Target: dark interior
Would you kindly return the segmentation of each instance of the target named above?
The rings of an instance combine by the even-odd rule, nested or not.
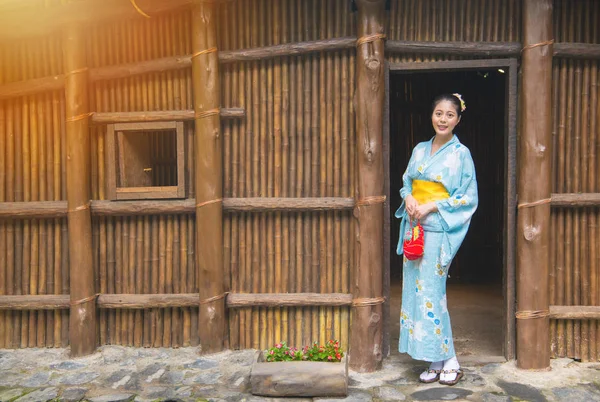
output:
[[[435,134],[431,124],[431,103],[436,94],[461,92],[467,108],[454,132],[471,151],[476,170],[479,194],[479,206],[472,220],[469,231],[450,269],[449,283],[501,284],[503,272],[503,250],[505,171],[505,102],[506,74],[496,69],[474,71],[390,72],[390,142],[391,248],[390,271],[392,283],[402,278],[402,260],[395,252],[399,232],[399,220],[392,215],[401,203],[399,190],[402,186],[402,177],[413,147],[419,142],[428,140]]]

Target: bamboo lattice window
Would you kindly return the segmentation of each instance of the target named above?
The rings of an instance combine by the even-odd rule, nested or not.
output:
[[[145,122],[141,123],[127,123],[111,124],[107,125],[106,152],[107,186],[106,191],[108,199],[117,200],[185,198],[183,135],[183,122]]]

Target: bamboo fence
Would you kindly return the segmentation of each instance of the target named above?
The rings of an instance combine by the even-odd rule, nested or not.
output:
[[[570,60],[555,57],[553,68],[553,193],[600,193],[600,165],[598,159],[600,147],[600,88],[598,84],[600,76],[600,63],[596,60]],[[597,206],[582,208],[555,208],[552,214],[552,248],[550,274],[550,304],[562,306],[599,306],[600,255],[598,251],[600,210]],[[551,344],[553,357],[569,357],[586,361],[600,361],[600,322],[596,320],[559,319],[551,321]],[[562,0],[554,3],[554,26],[556,42],[600,43],[600,31],[596,22],[600,14],[600,3],[591,1],[571,2]]]
[[[222,120],[224,199],[254,197],[336,197],[355,198],[356,145],[353,100],[355,85],[355,16],[346,0],[240,0],[218,3],[218,41],[221,81],[221,108],[245,108],[246,119]],[[227,292],[236,293],[351,293],[350,281],[354,265],[354,219],[350,210],[301,212],[280,210],[253,212],[241,209],[223,215],[224,275]],[[182,111],[185,116],[185,180],[187,200],[195,199],[194,177],[192,104],[191,45],[191,16],[188,8],[151,17],[89,25],[86,35],[87,66],[92,69],[171,58],[168,70],[89,82],[90,111],[101,113]],[[106,294],[198,293],[195,216],[191,213],[166,215],[133,213],[127,216],[94,215],[92,243],[96,292]],[[65,102],[63,89],[0,99],[0,202],[66,201]],[[599,61],[555,57],[553,76],[553,193],[600,193],[599,142]],[[521,3],[516,0],[392,0],[385,18],[388,41],[444,41],[519,44],[522,38]],[[0,295],[69,294],[67,219],[21,217],[0,222]],[[598,305],[600,257],[596,245],[600,237],[597,205],[583,208],[553,208],[552,213],[550,305]],[[260,307],[229,308],[229,348],[264,348],[283,339],[295,346],[335,338],[348,346],[350,307]],[[146,309],[103,308],[98,311],[98,344],[175,347],[199,344],[198,307],[156,308]],[[60,35],[0,43],[0,84],[63,75],[63,45]],[[67,346],[69,310],[0,310],[0,348]],[[554,2],[555,42],[600,44],[599,3],[592,0],[558,0]],[[596,320],[551,320],[552,355],[600,361],[600,323]],[[224,52],[337,38],[341,45],[335,50],[257,59],[251,55],[243,61],[232,62]],[[90,125],[92,200],[106,200],[105,124]],[[447,54],[388,53],[390,62],[422,62],[466,58]],[[406,97],[415,97],[411,82],[396,90]],[[413,130],[407,140],[414,141],[418,115],[404,123]],[[161,145],[156,160],[173,158],[168,147]],[[492,152],[482,138],[473,139],[472,146]],[[156,168],[159,183],[174,175]],[[59,7],[65,0],[46,0],[45,7]],[[481,122],[471,128],[475,133],[486,130]],[[403,168],[392,166],[392,177]]]
[[[113,294],[198,293],[195,265],[195,217],[190,215],[95,217],[93,226],[95,279],[98,292]],[[191,54],[191,16],[187,10],[164,14],[156,18],[112,23],[93,26],[87,37],[89,68],[140,62],[168,56]],[[178,308],[126,309],[100,309],[98,330],[99,344],[113,344],[150,347],[173,347],[195,345],[199,343],[197,307]],[[188,110],[192,108],[191,70],[175,70],[95,83],[90,88],[90,109],[97,112],[119,112],[177,110]],[[153,133],[150,138],[152,158],[153,185],[173,185],[177,178],[172,163],[164,169],[164,162],[171,162],[175,156],[174,142],[166,139],[165,134]],[[92,199],[106,199],[104,124],[92,127]],[[185,147],[188,151],[185,163],[185,180],[188,198],[194,198],[193,158],[193,124],[185,123]]]
[[[238,106],[247,109],[247,119],[224,123],[224,197],[352,197],[354,193],[354,115],[352,104],[354,69],[354,50],[345,50],[224,65],[222,72],[222,107]],[[234,293],[292,293],[303,292],[326,293],[350,293],[350,273],[354,252],[351,240],[353,229],[351,212],[290,212],[234,213],[225,216],[224,237],[225,266],[230,291]],[[220,49],[225,51],[348,36],[355,32],[350,7],[344,1],[284,1],[261,0],[228,2],[220,7]],[[231,348],[264,348],[280,340],[296,346],[338,338],[344,346],[348,346],[349,307],[293,307],[276,308],[254,307],[234,309],[229,311],[230,343]]]
[[[52,91],[29,96],[18,97],[0,102],[0,201],[51,201],[66,200],[65,141],[65,101],[62,91]],[[51,219],[0,220],[0,295],[24,295],[69,294],[68,241],[66,219]],[[69,319],[67,311],[0,311],[0,348],[39,347],[55,347],[66,346],[68,342]],[[1,46],[0,83],[30,79],[63,73],[61,36],[56,35],[43,38],[22,40]]]

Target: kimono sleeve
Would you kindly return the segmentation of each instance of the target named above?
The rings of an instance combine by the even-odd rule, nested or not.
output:
[[[470,153],[468,149],[464,148],[462,154],[460,172],[459,170],[460,178],[458,186],[451,191],[449,198],[442,200],[436,202],[444,230],[449,233],[466,232],[472,216],[478,205],[478,194],[476,176],[474,164]]]
[[[403,200],[412,193],[412,177],[410,177],[409,172],[411,168],[414,164],[415,151],[416,147],[414,147],[412,152],[407,168],[402,177],[403,181],[403,186],[400,190],[400,195]]]

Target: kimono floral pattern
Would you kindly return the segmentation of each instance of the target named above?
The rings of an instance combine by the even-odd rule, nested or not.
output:
[[[403,176],[403,186],[399,193],[403,199],[412,192],[412,180],[425,180],[438,182],[444,185],[450,197],[436,202],[439,212],[430,214],[421,221],[424,231],[424,254],[422,258],[411,261],[404,257],[403,281],[399,351],[411,355],[414,359],[428,361],[441,361],[455,356],[450,319],[447,307],[446,284],[449,267],[467,232],[471,218],[477,207],[478,201],[477,186],[474,165],[468,148],[461,144],[458,137],[454,137],[430,157],[432,140],[418,144],[414,149],[406,171]],[[402,241],[410,236],[408,218],[403,203],[394,216],[402,220],[400,227],[400,239],[397,249],[397,254],[402,254]]]

